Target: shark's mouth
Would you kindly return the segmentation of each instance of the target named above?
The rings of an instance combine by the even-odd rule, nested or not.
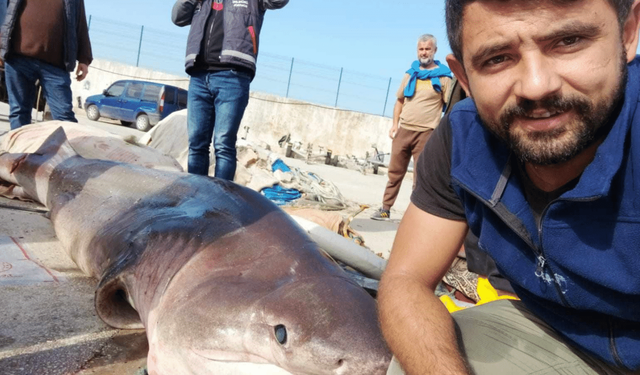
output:
[[[191,352],[195,355],[205,360],[217,362],[232,362],[236,363],[247,362],[262,364],[268,364],[272,363],[260,356],[247,352],[239,352],[220,350],[192,349],[191,348]]]
[[[257,374],[266,375],[294,375],[272,363],[267,362],[264,358],[248,353],[240,353],[217,351],[211,351],[191,350],[194,355],[204,361],[199,367],[207,374],[226,375],[253,375]]]

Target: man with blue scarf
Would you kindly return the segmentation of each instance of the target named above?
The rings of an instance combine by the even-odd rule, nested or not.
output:
[[[437,48],[437,40],[433,35],[425,34],[418,39],[418,60],[414,61],[410,68],[406,73],[399,88],[393,116],[393,125],[389,133],[390,138],[393,139],[392,146],[391,158],[388,170],[388,181],[383,198],[382,207],[371,218],[375,220],[389,220],[391,208],[395,202],[412,156],[415,165],[433,130],[438,126],[451,84],[451,72],[447,66],[434,59]],[[416,180],[414,176],[414,188]]]

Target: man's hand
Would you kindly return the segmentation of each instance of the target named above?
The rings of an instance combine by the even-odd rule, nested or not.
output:
[[[398,98],[394,106],[393,119],[393,125],[389,133],[389,138],[394,139],[398,131],[398,129],[400,121],[400,116],[403,106],[405,98]]]
[[[393,140],[395,137],[398,130],[398,126],[397,125],[393,125],[389,132],[389,137]]]
[[[76,80],[79,82],[85,79],[88,73],[88,66],[87,64],[79,63],[78,64],[76,72]]]
[[[380,322],[383,334],[391,350],[399,361],[407,375],[422,374],[468,374],[466,362],[459,352],[454,323],[449,313],[434,293],[436,286],[447,271],[458,252],[467,232],[467,226],[465,222],[444,219],[421,210],[414,205],[410,204],[398,229],[389,261],[379,286],[378,301]]]
[[[395,125],[391,127],[391,130],[389,130],[389,138],[394,139],[396,136],[397,131],[398,133],[398,125]]]

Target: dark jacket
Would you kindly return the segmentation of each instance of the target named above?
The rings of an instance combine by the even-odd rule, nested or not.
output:
[[[83,0],[64,0],[66,30],[63,41],[64,53],[64,65],[67,71],[72,72],[75,68],[78,55],[78,33],[80,16],[80,12],[85,10]],[[2,25],[0,29],[0,59],[6,60],[10,51],[11,36],[18,18],[23,0],[7,0],[5,1],[0,1],[0,20],[2,20]]]
[[[256,61],[259,48],[259,36],[266,9],[278,9],[284,7],[290,0],[224,0],[223,14],[224,24],[224,34],[220,59],[221,63],[240,66],[255,72],[256,68]],[[185,66],[187,71],[194,66],[196,58],[201,52],[201,45],[206,32],[205,28],[207,19],[212,9],[212,0],[178,0],[175,4],[172,11],[172,21],[179,26],[191,25],[187,43]]]
[[[640,99],[640,56],[630,64],[623,107],[615,123],[604,141],[598,148],[594,159],[583,172],[576,186],[553,201],[543,211],[539,228],[531,211],[518,178],[511,172],[510,151],[480,124],[474,103],[469,99],[461,102],[449,113],[452,132],[451,180],[454,189],[463,203],[469,227],[479,238],[479,247],[493,257],[500,271],[508,280],[527,307],[580,349],[614,365],[640,371]]]

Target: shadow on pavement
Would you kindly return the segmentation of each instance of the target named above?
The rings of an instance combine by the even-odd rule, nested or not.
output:
[[[65,346],[18,355],[0,360],[0,372],[5,375],[20,375],[31,374],[48,375],[71,374],[93,375],[120,374],[134,374],[138,368],[145,365],[148,348],[147,340],[143,329],[134,331],[122,331],[111,338],[99,338]]]

